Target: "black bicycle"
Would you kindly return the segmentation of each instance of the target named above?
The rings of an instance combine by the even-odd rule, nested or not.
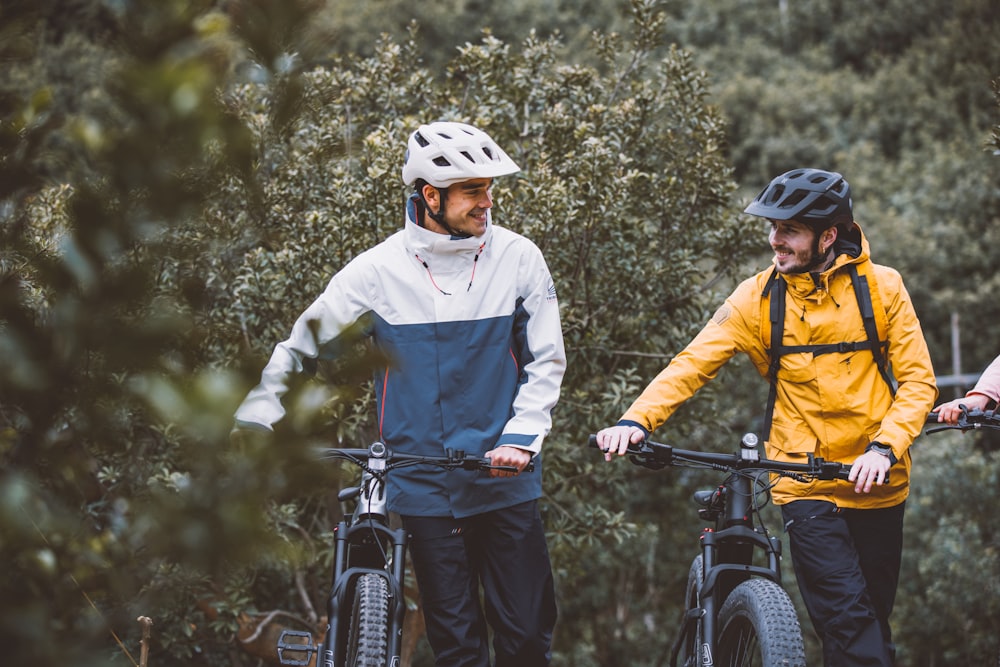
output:
[[[800,481],[846,479],[852,466],[809,456],[806,463],[792,463],[761,458],[757,436],[749,432],[742,438],[738,452],[728,454],[685,450],[649,441],[630,446],[627,452],[632,463],[655,470],[670,466],[706,468],[728,473],[717,488],[697,491],[693,496],[701,518],[714,524],[714,529],[705,529],[699,536],[699,554],[694,558],[689,571],[681,626],[671,652],[670,665],[685,667],[742,666],[805,666],[805,655],[801,629],[793,603],[781,583],[781,538],[769,535],[760,511],[769,502],[770,490],[778,477],[789,477]],[[590,446],[597,447],[596,436],[590,436]]]
[[[309,665],[315,653],[317,667],[395,667],[399,664],[405,603],[403,592],[407,538],[404,529],[391,527],[386,500],[386,478],[391,470],[418,465],[429,465],[447,469],[515,471],[514,467],[493,465],[489,458],[468,455],[464,452],[448,450],[444,456],[433,457],[391,452],[383,442],[375,442],[366,449],[322,449],[320,458],[347,461],[361,469],[360,485],[340,490],[337,498],[342,502],[357,500],[354,512],[339,523],[335,530],[335,548],[331,589],[327,598],[327,629],[318,646],[309,632],[285,629],[280,636],[277,649],[281,664],[291,666]],[[534,469],[530,463],[526,471]]]

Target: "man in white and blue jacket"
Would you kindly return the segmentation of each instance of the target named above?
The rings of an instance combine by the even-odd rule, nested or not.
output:
[[[277,345],[257,385],[236,412],[237,427],[270,429],[285,415],[281,400],[294,376],[328,351],[347,328],[360,321],[392,363],[378,373],[375,383],[379,437],[393,450],[440,456],[448,448],[491,458],[494,464],[515,467],[518,472],[479,473],[418,467],[397,469],[389,478],[388,507],[402,517],[422,598],[428,638],[439,667],[489,667],[488,623],[494,633],[495,666],[548,666],[556,609],[551,567],[537,501],[542,494],[540,449],[549,429],[566,364],[555,286],[540,250],[528,239],[491,223],[493,178],[518,172],[520,168],[486,133],[463,123],[437,122],[422,126],[410,136],[401,176],[414,190],[407,203],[405,228],[351,261],[331,279],[325,291],[297,320],[288,339]],[[535,472],[519,474],[534,457]]]

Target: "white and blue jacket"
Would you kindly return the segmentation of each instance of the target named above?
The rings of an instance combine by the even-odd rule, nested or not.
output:
[[[551,411],[557,401],[566,364],[555,285],[539,248],[527,238],[489,223],[483,236],[457,239],[417,226],[411,201],[404,229],[355,258],[333,277],[322,295],[299,316],[288,339],[278,344],[263,372],[261,383],[250,392],[235,414],[238,426],[270,428],[286,414],[281,401],[293,377],[311,365],[310,360],[333,356],[338,337],[355,322],[366,322],[369,335],[391,361],[374,379],[379,433],[391,450],[439,456],[448,448],[478,455],[505,444],[538,453],[551,426]],[[535,457],[536,471],[508,478],[491,478],[484,473],[419,466],[395,470],[389,475],[388,500],[390,510],[406,515],[465,517],[514,505],[541,497],[541,458]]]

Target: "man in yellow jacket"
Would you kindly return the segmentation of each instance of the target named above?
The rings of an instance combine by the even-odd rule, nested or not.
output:
[[[804,462],[809,454],[852,465],[849,482],[781,480],[772,492],[775,503],[781,505],[799,588],[813,624],[822,641],[826,667],[892,666],[894,653],[888,619],[894,602],[901,560],[903,515],[911,465],[909,446],[920,431],[937,395],[932,364],[917,316],[898,271],[871,263],[868,243],[854,219],[849,184],[840,174],[817,169],[794,169],[774,179],[744,211],[771,221],[769,241],[774,253],[773,266],[741,283],[692,342],[649,384],[616,425],[599,431],[597,440],[607,459],[624,454],[629,443],[639,443],[664,422],[738,352],[746,353],[771,386],[767,419],[767,456],[773,459]]]

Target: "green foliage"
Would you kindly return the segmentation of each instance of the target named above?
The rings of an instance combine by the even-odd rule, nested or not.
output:
[[[345,473],[305,464],[310,444],[371,439],[370,350],[347,345],[346,356],[291,393],[289,418],[275,439],[227,442],[232,411],[293,319],[345,262],[401,227],[404,192],[398,176],[405,137],[420,123],[442,118],[469,121],[491,132],[524,170],[497,183],[494,218],[540,244],[557,281],[570,365],[546,450],[545,515],[560,592],[558,665],[654,665],[670,641],[698,528],[686,497],[712,477],[607,464],[585,447],[586,435],[615,420],[656,371],[692,337],[736,279],[762,262],[763,235],[746,232],[737,203],[780,171],[804,163],[844,170],[854,187],[856,209],[879,260],[902,270],[941,371],[950,372],[950,314],[963,322],[963,371],[979,370],[1000,350],[996,303],[1000,219],[997,18],[989,0],[919,3],[705,1],[444,3],[269,1],[75,1],[6,4],[0,30],[0,407],[0,556],[10,569],[0,593],[0,638],[16,664],[123,664],[138,653],[137,614],[154,617],[153,664],[254,664],[232,641],[239,614],[283,610],[315,622],[337,507],[326,495]],[[996,461],[980,447],[920,441],[895,626],[902,661],[913,665],[992,660],[996,539],[968,490],[995,488]],[[736,361],[656,435],[688,446],[719,449],[755,423],[764,387],[748,364]]]
[[[109,18],[100,30],[62,33],[42,20],[48,15],[20,6],[11,7],[12,23],[26,32],[4,46],[53,42],[54,56],[67,61],[62,70],[40,50],[5,76],[2,115],[3,159],[2,200],[0,363],[0,454],[3,458],[0,505],[0,553],[10,569],[3,585],[0,631],[9,662],[20,664],[106,664],[112,654],[121,662],[129,654],[111,640],[120,636],[136,651],[139,613],[163,619],[195,612],[189,586],[170,574],[181,570],[190,581],[218,581],[275,551],[275,532],[266,524],[261,499],[278,495],[286,485],[273,449],[238,457],[225,450],[233,411],[246,386],[240,377],[211,370],[197,354],[203,334],[193,316],[204,306],[197,276],[170,273],[189,253],[209,250],[180,235],[209,196],[220,168],[246,173],[249,154],[245,127],[214,100],[226,77],[231,44],[218,33],[226,18],[191,3],[130,3],[131,13]],[[178,638],[190,634],[176,655],[227,651],[225,634],[199,635],[187,621],[162,627],[157,646],[180,646]],[[110,37],[122,49],[104,49],[89,40]],[[30,72],[53,84],[33,92]]]
[[[327,0],[316,21],[323,26],[324,44],[331,54],[342,56],[356,54],[370,57],[375,51],[379,37],[384,35],[397,42],[404,41],[412,23],[422,26],[417,46],[420,60],[431,72],[444,71],[457,51],[475,35],[485,30],[506,43],[520,42],[530,30],[545,38],[558,37],[566,44],[573,61],[594,63],[590,53],[592,31],[606,33],[628,29],[627,3],[620,0],[508,0],[502,4],[479,0],[453,0],[431,3],[414,3],[403,0],[377,0],[373,2],[359,3],[348,0]]]
[[[895,636],[904,664],[931,664],[922,656],[935,656],[943,664],[990,664],[996,659],[1000,612],[1000,538],[991,513],[982,513],[975,509],[992,505],[1000,471],[997,451],[986,453],[975,447],[973,435],[939,434],[920,439],[916,446],[921,466],[915,469],[915,483],[922,492],[908,502],[905,549],[920,556],[905,559],[897,600]]]

